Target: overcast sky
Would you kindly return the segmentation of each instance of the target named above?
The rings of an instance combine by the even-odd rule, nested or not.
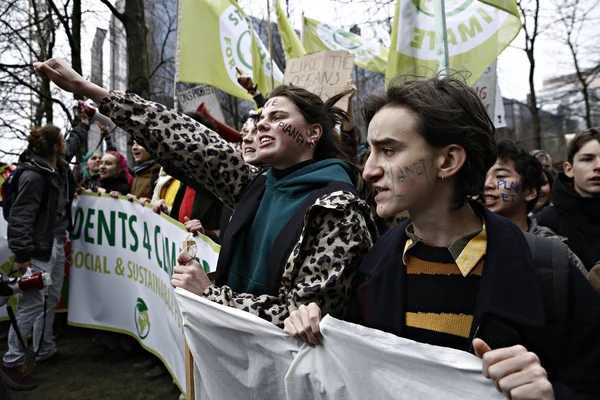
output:
[[[334,25],[348,28],[355,23],[362,24],[367,20],[368,9],[360,2],[355,2],[351,4],[344,4],[331,0],[290,0],[290,20],[295,29],[300,30],[302,11],[308,17]],[[520,100],[525,100],[529,89],[528,85],[529,65],[525,52],[520,49],[524,47],[524,35],[522,31],[509,48],[504,51],[499,58],[498,69],[499,80],[503,96]],[[536,86],[542,88],[543,79],[572,72],[568,55],[563,47],[559,46],[548,34],[539,38],[537,45],[536,57],[537,67],[535,76]],[[94,32],[97,26],[107,28],[110,14],[98,0],[83,0],[91,8],[97,10],[98,14],[90,18],[84,18],[84,27],[87,42],[81,48],[90,50]],[[238,0],[240,4],[248,14],[266,18],[267,0]],[[554,14],[553,0],[543,0],[541,14],[544,19]],[[83,50],[82,55],[84,62],[85,73],[89,74],[89,53]],[[381,10],[380,18],[393,14],[395,6],[391,5],[386,9]],[[391,40],[385,32],[377,33],[386,44]],[[363,36],[373,37],[375,33],[367,29],[363,29]],[[106,40],[105,63],[109,61],[107,42]],[[272,11],[271,18],[275,22],[275,15]],[[270,0],[271,5],[274,10],[274,0]],[[280,1],[285,9],[285,0]]]

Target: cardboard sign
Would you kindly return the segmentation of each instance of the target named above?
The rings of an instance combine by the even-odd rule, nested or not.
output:
[[[224,122],[224,118],[217,95],[213,87],[209,85],[199,85],[191,89],[185,91],[178,94],[178,101],[182,108],[183,112],[194,112],[200,104],[204,103],[212,116],[222,122]]]
[[[302,87],[318,95],[324,101],[337,94],[346,90],[354,88],[352,81],[352,75],[354,64],[354,55],[344,50],[338,51],[323,51],[302,56],[288,61],[284,77],[284,83],[290,85]],[[336,105],[344,110],[348,110],[348,103],[351,96],[346,96],[336,104]]]

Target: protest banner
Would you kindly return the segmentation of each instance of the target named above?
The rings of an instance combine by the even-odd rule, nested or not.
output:
[[[316,94],[324,101],[337,94],[349,89],[354,88],[351,78],[354,65],[354,56],[347,51],[343,50],[337,51],[323,51],[316,53],[305,55],[288,61],[284,77],[285,84],[303,87],[311,92]],[[350,96],[346,96],[335,105],[347,111]]]
[[[355,56],[355,62],[357,66],[379,73],[385,74],[388,60],[389,50],[375,41],[366,39],[361,36],[334,26],[312,19],[304,17],[303,30],[303,45],[307,52],[311,53],[324,50],[347,50]]]
[[[456,70],[469,70],[471,74],[467,80],[471,86],[517,35],[521,27],[520,15],[514,0],[459,0],[445,2],[446,26],[446,38],[436,38],[434,2],[407,0],[397,0],[392,32],[390,51],[388,61],[386,78],[391,79],[397,74],[411,72],[419,74],[438,70],[438,53],[435,45],[438,40],[447,39],[448,46],[449,68]],[[424,67],[428,70],[414,70],[415,67]]]
[[[94,195],[78,196],[73,209],[74,223],[68,321],[70,325],[119,332],[132,336],[147,350],[162,360],[180,389],[184,392],[186,385],[184,355],[183,321],[174,297],[174,290],[170,283],[176,260],[187,232],[181,224],[164,215],[155,214],[151,208],[124,200],[116,200],[104,195],[100,197]],[[196,257],[207,272],[215,271],[219,247],[203,235],[195,237],[197,248]]]
[[[502,399],[504,394],[497,392],[493,382],[482,375],[482,360],[464,351],[416,342],[388,333],[342,321],[326,316],[320,323],[322,343],[315,347],[293,338],[281,329],[256,316],[238,309],[220,305],[178,288],[174,294],[185,321],[185,333],[203,384],[195,399],[285,399],[289,400],[318,399],[446,399],[450,400],[481,399]]]
[[[178,94],[178,103],[181,107],[183,112],[195,112],[199,106],[203,103],[205,104],[206,108],[211,115],[220,121],[224,123],[224,116],[216,93],[213,87],[209,85],[199,85]]]

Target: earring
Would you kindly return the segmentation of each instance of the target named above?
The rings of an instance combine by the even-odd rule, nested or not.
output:
[[[442,175],[441,178],[443,182],[445,178],[445,177]]]
[[[314,150],[315,144],[314,140],[310,139],[309,140],[309,144],[312,150],[313,148]]]

